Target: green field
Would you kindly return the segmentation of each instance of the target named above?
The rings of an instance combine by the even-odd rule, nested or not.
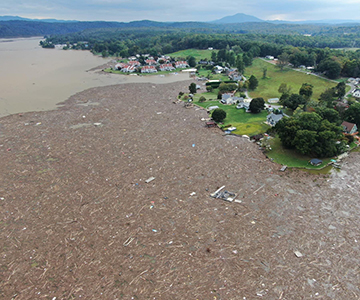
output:
[[[289,167],[305,168],[314,169],[321,169],[329,163],[331,158],[322,159],[323,164],[317,167],[311,165],[309,162],[313,157],[304,156],[291,149],[287,149],[282,146],[280,139],[278,137],[274,138],[271,138],[269,143],[272,149],[266,153],[268,157],[273,159],[273,161],[279,164],[286,165]]]
[[[296,71],[286,68],[282,71],[272,64],[264,61],[258,58],[259,59],[254,59],[252,66],[247,67],[245,71],[245,75],[248,79],[252,75],[256,76],[259,82],[259,84],[256,90],[249,93],[252,98],[258,97],[262,97],[266,100],[270,98],[278,98],[282,95],[277,91],[281,83],[287,83],[287,85],[292,87],[291,93],[298,93],[303,83],[308,83],[314,85],[312,98],[317,100],[322,92],[328,88],[336,86],[336,83],[330,81],[319,77]],[[263,79],[263,68],[267,67],[267,78]]]
[[[269,126],[263,123],[266,121],[267,111],[263,111],[258,114],[247,113],[242,109],[236,109],[236,105],[225,105],[221,104],[219,100],[211,100],[201,103],[196,100],[201,96],[197,94],[194,98],[194,104],[206,108],[217,105],[220,108],[226,111],[227,115],[223,126],[231,125],[237,128],[233,133],[241,135],[247,135],[249,136],[265,132],[269,127]],[[213,93],[203,93],[201,95],[208,99],[216,99],[217,94]]]
[[[195,57],[196,61],[198,61],[205,58],[209,60],[211,59],[211,53],[217,50],[206,50],[190,49],[186,49],[188,50],[184,50],[168,54],[165,54],[168,56],[178,58],[178,57],[185,58],[189,56],[191,56]]]

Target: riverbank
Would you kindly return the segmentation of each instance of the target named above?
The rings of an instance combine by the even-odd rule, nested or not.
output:
[[[339,173],[322,176],[292,170],[279,173],[279,166],[267,160],[254,144],[242,138],[223,135],[218,128],[207,129],[201,119],[208,117],[203,109],[185,109],[181,103],[174,104],[179,91],[187,91],[190,81],[154,85],[150,83],[127,84],[93,88],[74,95],[57,110],[6,116],[0,119],[0,187],[1,297],[23,299],[52,298],[115,299],[125,298],[198,299],[251,299],[262,296],[271,299],[285,298],[293,299],[323,297],[334,299],[349,299],[360,294],[357,267],[360,263],[357,244],[360,238],[360,205],[358,201],[359,153],[351,154]],[[224,184],[228,191],[236,193],[237,202],[228,202],[208,196]]]
[[[0,87],[1,91],[0,100],[0,117],[12,114],[35,111],[40,111],[51,110],[57,108],[59,102],[63,102],[72,95],[92,87],[106,86],[125,83],[148,82],[156,84],[176,82],[188,79],[188,74],[183,74],[160,77],[145,77],[110,74],[101,72],[101,66],[109,63],[109,58],[105,59],[94,55],[88,51],[84,51],[53,49],[44,49],[39,46],[40,38],[25,38],[23,39],[7,39],[0,43],[0,67],[3,71],[0,75]]]

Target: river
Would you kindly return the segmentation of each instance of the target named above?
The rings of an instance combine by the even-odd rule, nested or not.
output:
[[[11,39],[0,39],[0,117],[11,114],[23,112],[48,110],[56,108],[58,103],[68,99],[71,95],[89,88],[103,86],[125,83],[143,82],[158,83],[167,83],[189,79],[188,74],[170,75],[163,77],[158,75],[150,76],[135,76],[112,74],[106,74],[90,70],[111,61],[110,59],[95,56],[88,51],[84,51],[53,49],[44,49],[39,46],[40,37],[35,38]]]

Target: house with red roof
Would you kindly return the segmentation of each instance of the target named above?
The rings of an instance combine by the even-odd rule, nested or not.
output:
[[[175,67],[178,68],[185,68],[189,67],[189,64],[185,61],[179,61],[175,62]]]
[[[141,69],[141,73],[153,73],[157,72],[157,68],[156,70],[155,66],[143,66]]]
[[[170,71],[175,70],[175,69],[171,63],[167,63],[169,64],[161,64],[159,67],[161,71]]]
[[[121,70],[122,72],[127,73],[127,72],[130,73],[134,72],[136,69],[136,67],[131,65],[125,65]]]
[[[140,66],[142,64],[138,61],[130,61],[129,60],[128,65],[136,67],[136,66]]]
[[[119,63],[115,65],[115,70],[120,70],[126,66],[126,64],[124,63]]]
[[[153,59],[148,59],[144,61],[146,62],[145,63],[148,65],[156,65],[156,61]]]

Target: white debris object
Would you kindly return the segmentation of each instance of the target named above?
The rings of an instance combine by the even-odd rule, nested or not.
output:
[[[146,180],[145,181],[146,183],[150,183],[151,181],[155,180],[155,177],[151,177]]]
[[[303,254],[302,253],[298,251],[294,251],[295,256],[299,258],[303,257]]]

